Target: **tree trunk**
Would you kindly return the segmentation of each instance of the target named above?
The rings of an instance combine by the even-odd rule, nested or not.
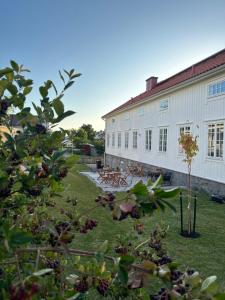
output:
[[[188,234],[191,235],[192,229],[192,197],[191,193],[192,195],[191,186],[191,165],[188,165]]]

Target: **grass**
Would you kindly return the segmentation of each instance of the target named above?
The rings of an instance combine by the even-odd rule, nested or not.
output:
[[[211,275],[217,275],[220,285],[225,287],[225,209],[225,205],[218,204],[210,201],[207,195],[203,193],[198,197],[197,212],[197,230],[200,234],[200,238],[192,239],[184,238],[179,235],[180,224],[179,213],[179,202],[176,198],[173,202],[177,209],[177,213],[175,214],[169,210],[157,213],[152,217],[145,217],[143,221],[145,225],[146,233],[140,237],[140,242],[148,237],[148,234],[154,227],[157,223],[169,224],[169,229],[166,241],[166,245],[169,255],[174,258],[184,268],[188,266],[198,270],[205,277]],[[126,235],[131,230],[133,222],[129,218],[121,222],[114,222],[110,213],[107,209],[101,208],[91,211],[88,216],[97,220],[99,224],[93,231],[83,235],[81,234],[76,236],[74,244],[72,246],[80,249],[89,250],[96,250],[103,241],[107,239],[112,246],[115,245],[117,234]],[[58,208],[70,208],[70,204],[66,203],[65,199],[68,195],[77,197],[78,201],[77,209],[82,212],[96,205],[94,199],[102,192],[89,179],[79,174],[79,171],[84,170],[86,167],[82,165],[76,165],[71,170],[68,176],[65,180],[66,186],[66,191],[63,195],[63,197],[56,200]],[[122,197],[123,193],[118,193],[117,196]]]

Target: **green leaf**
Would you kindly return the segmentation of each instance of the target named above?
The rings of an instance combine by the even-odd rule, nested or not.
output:
[[[1,77],[9,73],[13,73],[13,70],[12,69],[7,67],[8,68],[0,69],[0,77]]]
[[[125,268],[120,266],[118,272],[118,277],[122,284],[127,284],[128,280],[128,273]]]
[[[64,84],[65,84],[65,80],[60,71],[59,69],[59,73],[60,77]]]
[[[52,270],[54,269],[48,268],[44,269],[43,269],[33,273],[34,276],[39,276],[37,277],[42,276],[44,276],[42,275],[48,274],[54,271]]]
[[[32,236],[29,234],[25,232],[18,230],[12,229],[9,236],[9,244],[12,246],[16,245],[20,245],[25,244],[31,241],[32,241]]]
[[[61,116],[59,116],[55,119],[54,119],[52,123],[54,124],[55,123],[59,123],[60,122],[67,117],[68,117],[74,114],[75,112],[69,110],[69,111],[64,112]]]
[[[23,93],[24,95],[28,95],[32,90],[32,87],[28,86],[24,88]]]
[[[134,258],[133,256],[125,255],[127,256],[122,256],[119,263],[120,266],[127,267],[133,263],[135,259]]]
[[[23,87],[25,87],[29,86],[33,84],[33,80],[29,79],[22,81],[21,83]]]
[[[13,84],[10,83],[10,85],[9,83],[7,88],[8,90],[12,95],[16,95],[18,92],[17,87]]]
[[[211,276],[207,278],[203,281],[201,288],[201,292],[206,292],[208,293],[213,292],[215,291],[217,287],[216,280],[217,280],[217,276]]]
[[[147,196],[148,194],[148,190],[147,186],[140,181],[129,191],[132,193],[138,196]]]
[[[100,252],[105,253],[108,251],[109,247],[109,245],[108,240],[106,240],[100,245],[99,250]]]
[[[36,104],[32,102],[33,106],[35,110],[39,116],[42,114],[42,110],[41,107],[34,105]]]
[[[158,187],[162,184],[163,180],[163,178],[161,174],[154,183],[151,188],[152,189],[154,189]]]
[[[155,192],[155,196],[156,195],[159,197],[164,199],[165,198],[173,198],[177,196],[179,194],[180,190],[179,188],[173,188],[175,189],[165,190],[159,189],[157,190],[156,188]]]
[[[169,202],[167,200],[161,199],[160,201],[164,203],[166,205],[175,213],[176,213],[176,209],[175,206],[174,206]]]
[[[73,79],[82,75],[81,73],[77,73],[73,75],[72,74],[71,79]]]
[[[42,97],[45,98],[48,94],[48,89],[46,87],[42,86],[39,88],[39,91]]]
[[[61,98],[57,98],[53,101],[53,105],[55,112],[56,110],[57,115],[60,116],[64,113],[64,106],[61,100],[59,99]]]
[[[64,91],[69,88],[69,87],[73,85],[74,81],[70,81],[69,83],[65,85],[64,90]]]
[[[15,61],[11,60],[10,63],[13,69],[18,73],[19,71],[19,66]]]

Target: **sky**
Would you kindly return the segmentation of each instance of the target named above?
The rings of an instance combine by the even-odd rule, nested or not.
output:
[[[23,64],[32,71],[29,75],[34,81],[34,89],[30,95],[28,101],[38,103],[40,98],[38,88],[43,82],[49,79],[53,80],[58,87],[62,85],[58,75],[58,70],[74,68],[82,74],[64,96],[65,109],[75,110],[76,114],[63,121],[61,127],[69,129],[78,127],[85,123],[92,124],[96,130],[104,129],[104,122],[100,117],[145,90],[145,80],[151,76],[155,76],[162,80],[212,54],[225,48],[225,0],[89,0],[16,0],[6,1],[0,0],[1,25],[0,30],[0,68],[8,65],[11,59]]]

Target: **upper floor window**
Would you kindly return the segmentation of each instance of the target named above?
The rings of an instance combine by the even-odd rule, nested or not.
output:
[[[167,128],[160,128],[159,137],[159,151],[162,152],[166,152],[167,150],[167,137],[168,133],[167,135],[168,132]]]
[[[122,147],[121,146],[121,133],[119,131],[118,136],[118,142],[117,140],[118,148]]]
[[[129,120],[130,118],[130,113],[129,112],[125,112],[124,116],[124,120]]]
[[[138,107],[138,116],[143,116],[144,114],[144,107],[140,107],[139,109]]]
[[[112,147],[115,147],[115,133],[112,133]]]
[[[138,132],[137,131],[133,131],[133,148],[136,149],[137,149],[137,138]]]
[[[111,146],[110,145],[110,134],[107,134],[107,147]]]
[[[112,123],[115,123],[116,119],[114,118],[112,118]]]
[[[191,129],[190,125],[182,125],[179,129],[179,136],[181,136],[183,134],[189,134],[191,133]],[[183,154],[182,153],[184,152],[182,147],[183,146],[179,144],[179,153]]]
[[[145,133],[145,146],[146,150],[147,150],[151,151],[152,145],[152,130],[146,130]]]
[[[223,151],[224,133],[224,124],[222,123],[214,123],[208,125],[208,157],[217,158],[223,158]]]
[[[213,83],[208,85],[208,97],[212,97],[219,96],[223,94],[225,94],[225,80],[221,80],[223,81],[219,81],[215,83]]]
[[[129,145],[129,132],[125,132],[125,148],[127,149]]]
[[[167,110],[168,108],[169,103],[168,99],[164,100],[160,100],[159,104],[160,106],[160,111]]]

